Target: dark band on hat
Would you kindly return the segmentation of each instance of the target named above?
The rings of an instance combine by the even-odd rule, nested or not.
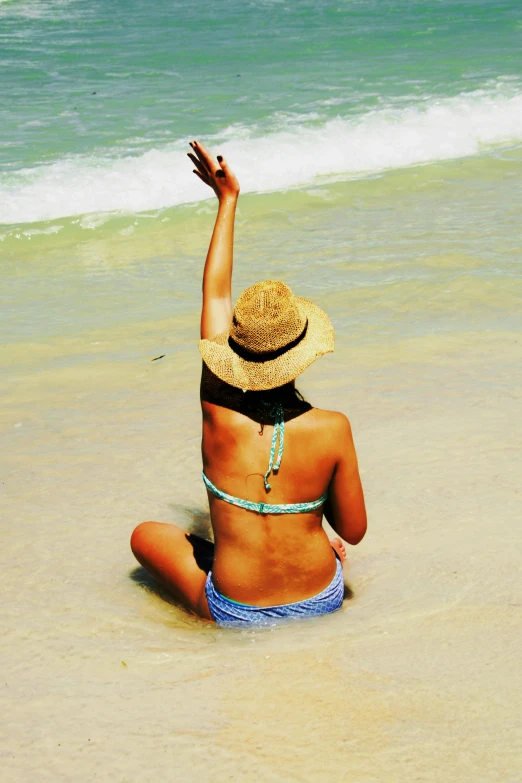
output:
[[[303,340],[306,335],[308,326],[308,320],[307,318],[303,331],[299,334],[297,338],[278,349],[272,351],[255,353],[245,348],[238,343],[229,335],[228,341],[229,347],[241,358],[246,361],[261,363],[268,361],[272,361],[298,345]]]

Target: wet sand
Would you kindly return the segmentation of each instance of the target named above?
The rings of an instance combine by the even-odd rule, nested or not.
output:
[[[253,632],[220,630],[178,608],[134,562],[127,543],[134,524],[147,518],[172,521],[200,534],[208,534],[208,511],[199,473],[198,360],[193,353],[174,349],[152,364],[152,354],[118,362],[98,344],[89,360],[36,374],[22,366],[12,369],[4,389],[2,475],[4,529],[2,559],[4,631],[0,644],[4,683],[1,702],[5,722],[3,781],[138,780],[293,781],[354,780],[358,783],[407,780],[518,781],[520,761],[520,609],[521,341],[515,333],[473,333],[390,342],[387,358],[377,362],[344,346],[305,373],[299,386],[315,405],[344,409],[352,420],[370,516],[367,539],[350,551],[344,577],[353,594],[335,616]]]

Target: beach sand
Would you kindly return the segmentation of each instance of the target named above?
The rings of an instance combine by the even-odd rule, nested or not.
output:
[[[348,411],[354,429],[369,512],[367,539],[349,552],[345,575],[353,594],[336,616],[252,632],[221,630],[175,606],[133,560],[127,543],[134,524],[148,518],[171,521],[202,534],[208,533],[208,508],[200,479],[198,381],[199,363],[195,352],[173,351],[154,363],[150,354],[126,363],[104,356],[101,347],[91,361],[36,374],[16,368],[4,393],[2,468],[4,535],[2,550],[3,622],[2,651],[4,733],[3,781],[113,780],[258,781],[396,780],[518,781],[520,737],[520,514],[522,350],[517,333],[472,334],[390,342],[387,360],[378,363],[340,346],[336,355],[314,365],[302,378],[301,389],[316,404]],[[350,373],[340,374],[334,367],[350,362]]]

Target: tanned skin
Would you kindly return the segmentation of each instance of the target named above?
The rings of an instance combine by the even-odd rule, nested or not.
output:
[[[353,545],[359,544],[366,532],[367,524],[364,499],[350,423],[344,414],[315,408],[286,423],[284,455],[279,472],[270,479],[272,487],[268,498],[264,488],[263,477],[267,467],[273,429],[272,425],[261,426],[242,414],[202,401],[203,426],[202,451],[204,471],[213,483],[228,494],[253,501],[275,504],[313,501],[328,491],[328,501],[323,507],[308,513],[285,515],[262,515],[230,505],[209,493],[210,512],[215,541],[212,569],[215,589],[233,600],[257,606],[268,606],[304,600],[322,591],[332,580],[336,570],[334,548],[344,562],[346,552],[343,540]],[[216,193],[219,207],[203,273],[203,299],[201,317],[201,337],[209,339],[229,329],[232,317],[231,287],[233,260],[234,221],[240,185],[223,156],[215,157],[195,140],[188,155],[195,167],[193,172]],[[142,523],[132,533],[131,548],[138,561],[187,607],[204,618],[211,619],[205,594],[206,572],[197,561],[193,539],[176,525],[150,521]],[[340,537],[330,541],[322,526],[323,513]]]

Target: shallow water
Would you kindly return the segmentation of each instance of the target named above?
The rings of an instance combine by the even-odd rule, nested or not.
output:
[[[312,400],[351,410],[368,502],[370,533],[349,558],[345,577],[354,594],[338,615],[289,627],[249,632],[221,631],[184,613],[136,568],[126,544],[134,522],[150,517],[176,522],[204,534],[208,526],[206,502],[200,485],[197,395],[177,390],[170,365],[121,364],[115,374],[111,364],[56,370],[35,391],[28,388],[13,402],[6,442],[10,456],[2,471],[7,492],[4,518],[12,520],[3,557],[4,610],[7,614],[2,650],[10,755],[6,780],[67,780],[72,765],[84,779],[102,769],[115,780],[133,779],[135,774],[173,774],[188,780],[213,779],[326,780],[342,769],[357,780],[379,780],[392,769],[392,779],[444,779],[517,780],[517,695],[520,691],[518,491],[520,470],[520,345],[513,334],[469,335],[426,359],[404,359],[398,367],[354,368],[332,393],[318,368],[301,385]],[[180,366],[196,383],[197,364],[191,356]]]
[[[169,233],[179,258],[168,256],[168,222],[147,261],[142,254],[152,230],[120,257],[106,238],[58,244],[43,257],[6,271],[14,283],[5,312],[13,342],[5,342],[2,410],[5,543],[2,554],[6,620],[2,652],[6,684],[2,704],[9,714],[7,781],[69,779],[71,766],[85,779],[100,770],[119,781],[173,772],[183,780],[326,780],[343,772],[358,781],[418,779],[517,780],[519,664],[519,519],[521,342],[518,326],[520,281],[515,268],[520,229],[513,224],[506,235],[502,177],[488,179],[483,188],[468,188],[475,230],[457,225],[449,202],[443,219],[429,215],[435,193],[458,199],[459,182],[436,184],[426,169],[357,188],[362,204],[342,221],[335,203],[355,199],[353,185],[332,188],[333,202],[296,194],[292,211],[282,212],[271,202],[243,202],[238,231],[238,287],[273,271],[329,308],[337,330],[337,350],[306,372],[298,385],[315,405],[346,410],[353,423],[371,524],[367,538],[349,554],[346,579],[354,594],[339,614],[320,620],[255,632],[220,631],[171,603],[132,561],[127,539],[136,522],[148,518],[171,521],[204,535],[209,533],[206,497],[200,481],[197,334],[198,279],[211,215],[189,213],[195,232]],[[281,243],[291,244],[288,259],[269,255]],[[485,229],[479,219],[485,191],[490,216]],[[321,269],[320,284],[309,274],[312,256]],[[31,288],[36,287],[41,308],[32,306]],[[415,191],[415,176],[429,184]]]

